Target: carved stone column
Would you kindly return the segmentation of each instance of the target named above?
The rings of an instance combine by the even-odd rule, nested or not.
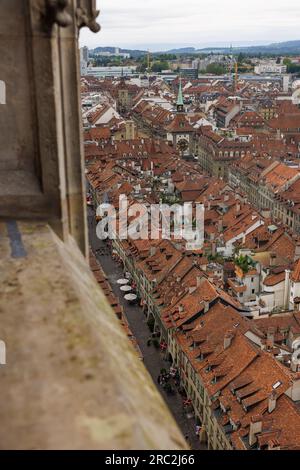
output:
[[[86,251],[85,195],[79,83],[80,85],[78,42],[79,29],[85,25],[95,32],[100,29],[96,22],[97,13],[94,0],[5,0],[1,1],[0,38],[0,51],[1,55],[0,80],[5,84],[6,94],[6,104],[1,104],[0,123],[0,216],[19,218],[36,218],[48,221],[63,240],[70,236],[74,238],[84,253]]]

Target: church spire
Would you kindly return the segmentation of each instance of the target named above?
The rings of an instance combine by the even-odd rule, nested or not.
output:
[[[123,85],[125,85],[125,79],[123,66],[121,70],[121,74],[120,83]]]
[[[176,107],[177,105],[177,112],[184,112],[184,106],[183,97],[182,88],[181,75],[179,78],[179,88],[178,93]]]

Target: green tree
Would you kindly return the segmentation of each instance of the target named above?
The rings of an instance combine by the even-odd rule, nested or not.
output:
[[[176,58],[177,58],[175,54],[169,54],[166,53],[162,54],[155,54],[154,56],[156,60],[163,61],[176,60]]]
[[[216,63],[213,63],[209,65],[208,66],[206,69],[206,73],[208,73],[216,75],[221,75],[225,73],[226,73],[226,68],[223,66]]]
[[[254,261],[247,255],[241,255],[235,259],[235,264],[241,268],[243,272],[243,273],[247,273],[249,270],[249,269],[254,267],[255,265]]]
[[[142,62],[137,68],[137,71],[140,73],[145,73],[147,69],[147,64],[146,62]]]
[[[237,58],[237,60],[238,64],[242,64],[246,58],[245,54],[241,53],[240,52]]]
[[[157,61],[153,63],[151,69],[154,72],[161,72],[163,70],[167,70],[169,67],[169,65],[167,61]]]
[[[293,64],[290,58],[286,57],[283,61],[283,64],[287,66],[287,72],[290,73],[299,73],[300,71],[300,66],[296,64]]]

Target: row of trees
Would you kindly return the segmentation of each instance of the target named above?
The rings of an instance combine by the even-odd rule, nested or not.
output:
[[[287,64],[287,72],[290,73],[300,73],[300,65],[294,64],[292,63],[291,59],[287,58],[285,58],[283,62],[286,66]]]
[[[92,62],[94,66],[121,66],[134,65],[134,63],[132,60],[123,58],[124,57],[116,56],[107,57],[103,56],[93,56],[89,58],[89,61]]]
[[[150,63],[150,71],[155,72],[162,72],[160,71],[165,70],[169,69],[169,65],[168,61],[162,60],[158,60]],[[143,73],[147,71],[148,67],[148,61],[146,57],[138,67],[138,72]]]

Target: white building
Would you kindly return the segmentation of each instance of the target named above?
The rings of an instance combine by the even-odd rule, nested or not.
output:
[[[89,57],[89,51],[87,47],[86,46],[80,48],[80,70],[81,76],[85,76],[87,74],[87,70]]]
[[[255,73],[259,75],[264,74],[286,74],[287,70],[287,66],[282,64],[282,63],[277,64],[275,60],[267,60],[259,62],[259,64],[255,66],[254,71]]]
[[[129,53],[124,53],[120,52],[120,48],[116,47],[114,51],[115,52],[104,51],[100,51],[95,53],[96,56],[105,57],[121,57],[127,59],[128,59],[131,57]]]
[[[84,62],[88,62],[89,58],[89,51],[88,47],[84,46],[85,47],[80,48],[80,59],[86,61]]]
[[[288,308],[289,284],[289,276],[290,272],[284,269],[277,268],[270,272],[270,269],[262,269],[261,284],[261,291],[258,297],[258,301],[260,309],[260,314],[269,313],[287,309]]]
[[[128,76],[132,75],[136,73],[137,66],[128,66],[124,67],[120,66],[114,66],[110,67],[88,67],[86,71],[86,75],[88,76],[101,77],[115,77]]]
[[[86,61],[82,60],[80,60],[80,70],[81,76],[85,76],[87,75],[88,65]]]
[[[224,233],[224,244],[217,247],[217,252],[224,257],[232,257],[234,253],[235,248],[235,244],[238,240],[243,241],[248,234],[255,230],[259,227],[265,223],[257,214],[253,214],[249,220],[239,228],[237,228],[236,233],[233,235],[232,231],[230,226]],[[229,235],[226,234],[229,233]]]
[[[285,74],[283,77],[283,91],[284,93],[288,93],[290,85],[290,76],[289,74]]]
[[[108,124],[114,118],[121,121],[122,119],[118,112],[111,106],[108,104],[101,104],[103,105],[98,105],[91,108],[83,112],[83,124],[85,128],[91,127],[91,125],[89,121],[89,116],[98,112],[98,116],[94,123],[93,122],[93,126],[104,126]]]
[[[290,292],[289,299],[289,305],[291,309],[295,308],[296,305],[299,305],[300,299],[300,259],[299,259],[296,264],[290,276],[289,291]]]

